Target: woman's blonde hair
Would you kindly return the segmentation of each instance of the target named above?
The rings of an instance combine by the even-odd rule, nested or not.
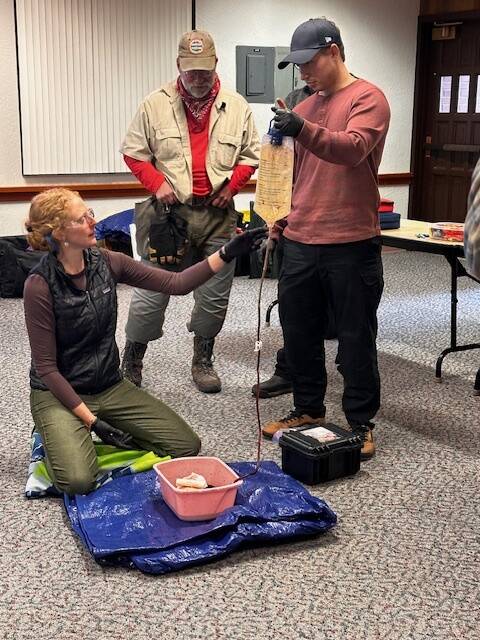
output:
[[[54,250],[55,246],[55,241],[52,236],[52,233],[60,229],[69,220],[68,211],[68,207],[71,201],[75,198],[80,197],[79,193],[65,188],[53,188],[41,192],[32,199],[28,219],[25,223],[27,234],[27,240],[33,249],[44,250]]]

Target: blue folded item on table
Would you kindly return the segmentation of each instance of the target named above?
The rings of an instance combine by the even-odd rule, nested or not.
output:
[[[394,212],[379,212],[380,228],[383,230],[400,228],[400,222],[401,214]]]
[[[257,474],[245,479],[239,488],[235,505],[212,521],[186,522],[178,519],[164,502],[154,471],[116,479],[89,495],[65,496],[65,506],[73,528],[96,561],[100,564],[135,567],[146,573],[163,574],[219,558],[245,545],[296,539],[325,532],[336,524],[336,515],[324,501],[311,495],[300,483],[284,473],[275,462],[263,461]],[[254,470],[255,464],[242,462],[229,465],[241,476]]]

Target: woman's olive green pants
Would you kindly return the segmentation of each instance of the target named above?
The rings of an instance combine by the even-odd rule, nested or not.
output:
[[[92,413],[112,426],[132,436],[138,448],[153,452],[160,456],[168,455],[176,457],[197,455],[200,449],[200,441],[198,437],[182,418],[160,400],[126,380],[122,381],[98,394],[79,394]],[[47,469],[54,484],[61,491],[70,494],[82,494],[92,490],[98,471],[96,454],[90,433],[80,420],[57,399],[51,392],[32,389],[30,399],[31,409],[36,429],[40,434],[45,448]]]

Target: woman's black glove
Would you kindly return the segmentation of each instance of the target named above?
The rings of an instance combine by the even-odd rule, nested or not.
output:
[[[132,436],[113,427],[106,422],[98,418],[95,419],[90,428],[103,442],[104,444],[111,445],[121,449],[135,449]]]
[[[274,121],[274,127],[284,135],[294,137],[294,138],[298,136],[304,124],[304,120],[299,115],[292,111],[287,109],[281,109],[273,106],[271,110],[275,112]]]
[[[240,256],[256,250],[261,245],[263,238],[265,238],[267,234],[267,227],[261,227],[250,230],[248,230],[234,237],[220,249],[219,253],[221,258],[227,263]]]

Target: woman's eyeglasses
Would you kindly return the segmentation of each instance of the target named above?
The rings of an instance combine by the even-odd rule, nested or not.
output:
[[[86,222],[90,222],[95,219],[95,214],[93,210],[94,209],[88,209],[86,213],[82,216],[76,220],[72,220],[67,226],[69,226],[74,227],[83,225]]]

